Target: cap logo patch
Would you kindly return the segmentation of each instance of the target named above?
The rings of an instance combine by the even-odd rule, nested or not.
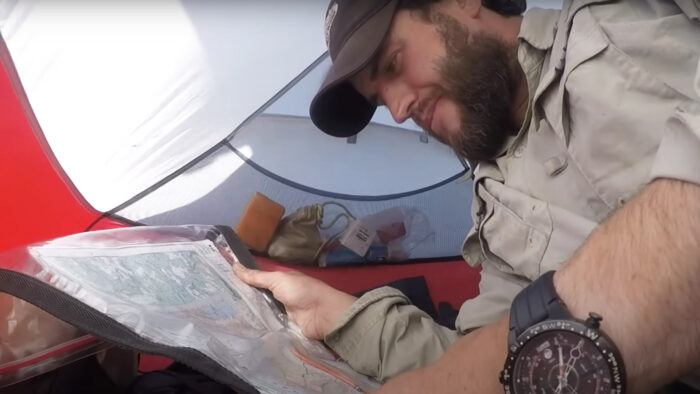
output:
[[[325,23],[325,38],[327,47],[330,47],[330,36],[332,25],[338,10],[338,4],[336,1],[329,9],[326,16]]]

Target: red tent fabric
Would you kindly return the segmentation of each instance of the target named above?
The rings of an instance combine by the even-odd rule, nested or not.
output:
[[[101,213],[94,210],[83,200],[54,158],[37,124],[10,59],[4,41],[0,40],[0,58],[3,66],[0,75],[0,133],[2,139],[0,146],[0,172],[3,184],[0,196],[0,209],[2,213],[2,237],[0,237],[0,251],[35,242],[84,231],[99,218]],[[96,228],[112,228],[125,225],[110,219],[100,221]]]

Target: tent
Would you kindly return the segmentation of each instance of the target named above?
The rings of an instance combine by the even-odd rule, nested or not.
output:
[[[18,102],[2,106],[15,109],[4,120],[17,122],[3,131],[3,166],[12,178],[3,202],[13,214],[4,226],[13,228],[11,237],[3,239],[2,249],[55,236],[123,224],[236,224],[252,194],[259,191],[293,211],[298,207],[331,200],[343,203],[358,217],[396,206],[416,207],[428,217],[436,237],[410,257],[417,259],[459,259],[461,242],[471,225],[469,210],[471,187],[463,178],[467,170],[449,149],[426,136],[414,126],[395,125],[386,111],[378,114],[372,127],[350,140],[328,137],[314,128],[308,117],[308,103],[329,65],[321,32],[326,1],[274,2],[277,12],[268,12],[273,3],[249,1],[221,2],[181,1],[139,2],[58,2],[34,0],[2,2],[3,65]],[[17,147],[20,141],[34,144],[32,155]]]
[[[397,125],[386,110],[379,110],[367,130],[350,139],[329,137],[316,130],[308,117],[308,103],[329,66],[322,31],[326,0],[253,0],[203,1],[199,0],[111,1],[0,0],[0,155],[2,229],[0,251],[64,235],[123,226],[197,223],[236,225],[251,195],[260,191],[292,211],[302,206],[328,201],[340,201],[359,217],[396,206],[416,208],[428,217],[435,236],[411,252],[411,260],[433,263],[335,269],[303,268],[346,292],[364,289],[402,277],[425,275],[434,301],[451,301],[454,307],[477,294],[478,273],[459,258],[462,240],[471,226],[469,168],[449,150],[409,123]],[[273,260],[259,259],[265,269],[288,269]]]

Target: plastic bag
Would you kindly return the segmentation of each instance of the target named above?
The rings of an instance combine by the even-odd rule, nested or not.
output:
[[[421,244],[428,242],[434,242],[435,233],[426,217],[420,210],[413,208],[395,207],[352,221],[334,242],[328,243],[319,261],[319,265],[328,267],[343,265],[404,261],[410,259],[412,251]]]

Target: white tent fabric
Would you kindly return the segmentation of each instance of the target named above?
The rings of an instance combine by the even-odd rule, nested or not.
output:
[[[405,193],[435,184],[465,170],[449,149],[433,140],[420,139],[418,133],[390,126],[374,125],[359,135],[353,144],[344,140],[319,134],[308,117],[299,117],[264,115],[258,117],[238,134],[232,142],[236,149],[247,154],[249,158],[262,167],[284,178],[311,188],[352,195],[385,195]],[[421,158],[415,157],[419,151]]]
[[[57,159],[86,199],[98,210],[109,210],[149,187],[215,145],[326,51],[318,20],[323,20],[326,5],[324,0],[267,1],[251,0],[221,1],[217,0],[93,1],[29,0],[5,1],[1,3],[2,32],[36,116]]]

